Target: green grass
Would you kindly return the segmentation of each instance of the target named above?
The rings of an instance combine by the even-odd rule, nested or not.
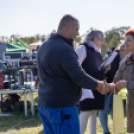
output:
[[[21,114],[15,115],[11,117],[0,117],[0,134],[43,134],[43,127],[41,121],[39,119],[38,113],[35,113],[37,114],[33,117],[34,116],[27,116],[26,118],[24,114]]]
[[[38,115],[37,107],[36,106],[35,115],[36,116],[32,116],[30,112],[26,118],[23,111],[23,113],[14,114],[14,116],[10,117],[0,117],[0,134],[41,134],[45,133],[43,131],[43,127]],[[97,118],[97,134],[103,134],[103,133],[100,122],[98,116]],[[112,121],[109,115],[109,126],[111,134],[113,134],[113,126]],[[124,128],[126,133],[126,117],[124,117],[125,128]],[[124,101],[125,99],[126,94],[124,92],[120,94],[125,97],[123,97]],[[34,96],[36,102],[37,100],[37,93],[34,93]],[[85,134],[89,134],[88,129],[88,127],[85,133]],[[29,100],[29,95],[27,95],[27,100]],[[23,101],[23,97],[22,95],[22,99]]]
[[[17,114],[11,117],[0,117],[0,134],[43,134],[43,127],[38,115],[38,114],[37,110],[35,116],[30,116],[30,115],[26,117],[25,116],[24,114]],[[100,123],[99,119],[97,117],[97,134],[103,134],[103,133]],[[109,127],[112,134],[113,134],[112,120],[111,119],[109,115]],[[85,134],[89,134],[88,129],[88,127],[85,133]],[[126,122],[126,117],[125,119],[124,117],[125,121],[123,122]],[[125,132],[126,130],[126,124],[125,126]]]

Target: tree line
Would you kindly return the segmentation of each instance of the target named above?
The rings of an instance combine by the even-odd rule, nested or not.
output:
[[[102,47],[101,46],[102,53],[104,56],[107,52],[107,51],[111,50],[113,47],[117,48],[121,43],[121,39],[122,41],[125,37],[124,36],[126,32],[126,31],[130,29],[130,26],[121,26],[123,27],[113,28],[112,29],[105,32],[104,33],[104,41]],[[41,38],[41,37],[38,33],[37,35],[29,37],[24,37],[22,38],[20,37],[21,40],[25,42],[25,43],[29,45],[30,44],[34,43],[40,40]],[[84,33],[82,36],[79,36],[75,38],[75,43],[80,44],[82,40],[82,39],[85,35],[88,32],[92,30],[94,30],[94,28],[89,28],[91,29]],[[15,35],[11,35],[10,38],[14,38],[17,36]],[[1,38],[6,38],[8,37],[1,36]],[[48,34],[47,37],[49,36]]]
[[[130,26],[121,26],[123,27],[116,28],[112,28],[112,29],[105,32],[104,33],[104,41],[101,47],[102,54],[104,55],[114,47],[116,48],[120,45],[122,40],[124,40],[126,31],[128,31],[130,28]],[[82,39],[82,37],[76,37],[75,40],[76,43],[80,44]],[[92,30],[94,30],[94,28],[90,28],[90,29],[91,30],[87,31],[88,32]],[[84,37],[86,33],[83,35]]]

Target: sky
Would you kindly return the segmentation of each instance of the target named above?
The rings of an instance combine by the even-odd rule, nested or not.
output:
[[[98,29],[104,32],[108,30],[110,30],[114,27],[129,26],[134,29],[134,0],[66,0],[12,0],[0,0],[0,36],[5,36],[9,37],[13,34],[17,34],[21,36],[33,36],[37,34],[47,34],[51,33],[54,29],[57,30],[57,27],[60,20],[65,14],[70,14],[74,16],[79,19],[80,24],[80,28],[79,32],[81,36],[83,34],[87,31],[92,27],[96,29]]]

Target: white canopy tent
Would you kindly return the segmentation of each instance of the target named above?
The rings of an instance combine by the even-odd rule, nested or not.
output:
[[[38,42],[30,44],[29,47],[30,45],[30,51],[31,53],[33,49],[37,49],[37,45],[38,46],[42,45],[42,41],[40,39]]]

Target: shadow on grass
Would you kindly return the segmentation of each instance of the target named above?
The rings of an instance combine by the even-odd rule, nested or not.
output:
[[[42,123],[39,118],[38,112],[36,109],[35,116],[32,116],[30,113],[26,118],[25,116],[22,112],[22,114],[15,114],[14,116],[8,117],[0,117],[0,132],[5,132],[9,131],[13,129],[17,131],[18,131],[23,128],[34,128],[34,127],[36,128],[40,126],[42,126],[39,128],[43,129],[43,128]],[[43,131],[43,130],[40,132],[38,133],[42,134],[44,133],[42,133]]]
[[[23,113],[15,113],[14,116],[8,117],[0,117],[0,134],[6,133],[5,134],[9,131],[16,130],[14,131],[18,131],[23,128],[30,128],[29,130],[33,128],[34,130],[37,126],[37,129],[39,126],[39,129],[38,129],[40,134],[43,134],[43,128],[42,123],[39,118],[37,107],[37,103],[36,103],[35,108],[36,106],[35,112],[35,116],[32,116],[32,115],[30,112],[26,118],[23,111]],[[38,94],[37,93],[33,93],[35,103],[36,101],[37,102],[38,98]],[[31,100],[30,99],[29,95],[27,95],[27,101]],[[22,100],[24,100],[24,98],[22,95]],[[29,108],[31,107],[29,106],[28,106]],[[0,112],[1,114],[1,109]]]

